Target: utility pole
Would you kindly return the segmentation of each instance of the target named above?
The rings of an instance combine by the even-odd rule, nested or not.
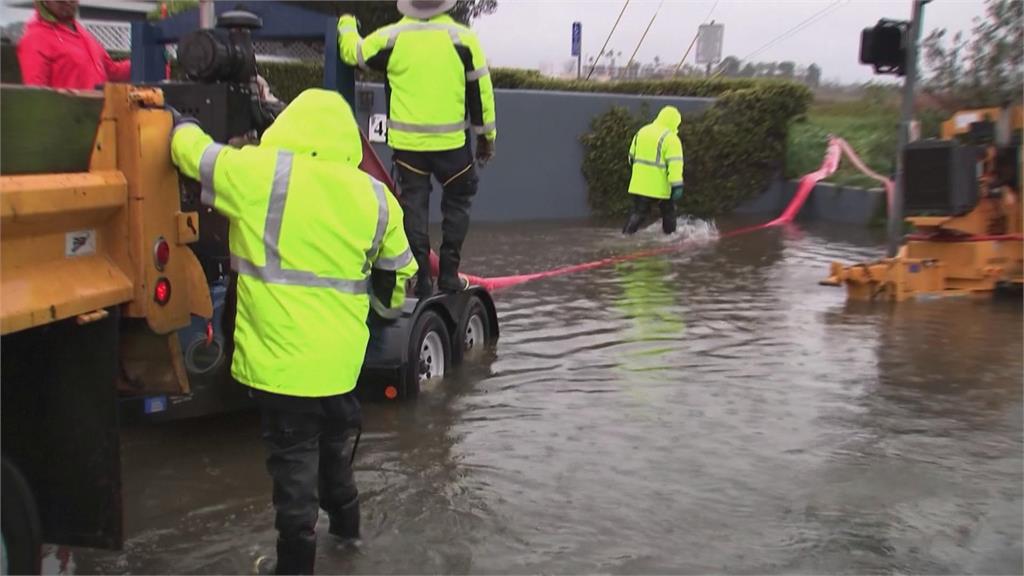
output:
[[[889,214],[887,255],[894,258],[900,249],[903,227],[904,186],[903,181],[903,152],[908,143],[914,110],[915,90],[917,75],[918,46],[923,26],[923,7],[931,0],[913,0],[912,16],[907,33],[905,75],[902,98],[901,119],[899,128],[894,191]]]

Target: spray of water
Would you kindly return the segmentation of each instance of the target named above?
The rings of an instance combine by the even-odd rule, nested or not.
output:
[[[705,220],[691,216],[685,215],[677,218],[677,229],[673,234],[665,235],[662,230],[661,220],[657,220],[637,233],[646,239],[653,239],[663,243],[677,243],[681,242],[694,243],[707,243],[716,241],[719,237],[719,233],[716,223],[712,220]]]

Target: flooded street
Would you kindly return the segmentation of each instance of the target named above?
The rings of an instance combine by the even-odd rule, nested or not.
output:
[[[358,551],[334,548],[322,524],[317,570],[322,573],[1022,573],[1022,557],[1022,307],[1018,296],[999,300],[954,299],[900,304],[847,304],[843,290],[818,286],[832,260],[857,261],[882,255],[885,240],[875,232],[829,224],[800,224],[691,246],[679,252],[520,285],[496,295],[502,335],[494,357],[465,367],[409,404],[364,404],[367,427],[355,462],[363,509],[363,545]],[[273,513],[255,414],[235,415],[128,429],[123,441],[127,543],[123,553],[77,550],[50,554],[45,569],[78,573],[248,573],[256,555],[274,553]],[[661,245],[656,225],[628,241],[607,225],[548,223],[475,225],[467,242],[463,271],[486,277],[531,272]],[[723,220],[722,232],[743,223]]]

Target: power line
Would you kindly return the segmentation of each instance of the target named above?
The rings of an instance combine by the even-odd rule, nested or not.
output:
[[[695,35],[683,56],[677,65],[674,73],[677,75],[696,42],[699,36],[700,30],[698,26],[698,31]],[[715,0],[715,1],[705,18],[703,19],[703,23],[707,23],[713,13],[719,2],[719,0]]]
[[[656,18],[665,0],[661,0],[654,13],[641,38],[637,44],[626,66],[627,72],[648,33]]]
[[[719,0],[715,0],[715,1],[705,18],[703,20],[704,23],[707,23],[713,13],[719,2]]]
[[[834,2],[787,30],[741,59],[741,61],[746,61],[781,41],[786,39],[794,35],[815,22],[819,20],[848,0],[835,0]]]
[[[605,41],[598,56],[594,61],[587,75],[586,80],[590,79],[601,57],[602,57],[610,39],[618,25],[630,1],[631,0],[625,0],[623,7]]]
[[[676,66],[675,73],[677,73],[683,65],[688,55],[692,49],[696,42],[699,36],[699,29],[697,34],[695,34],[689,46],[680,61]]]
[[[768,42],[738,61],[743,62],[757,55],[774,45],[793,36],[826,16],[845,2],[849,2],[849,0],[836,0],[833,3],[820,10],[777,36]],[[719,69],[713,76],[714,79],[723,74],[724,69]]]

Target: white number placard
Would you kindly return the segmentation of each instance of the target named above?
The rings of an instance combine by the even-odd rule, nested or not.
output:
[[[387,141],[387,116],[383,114],[374,114],[370,116],[369,123],[368,136],[369,142],[380,142],[382,143]]]

